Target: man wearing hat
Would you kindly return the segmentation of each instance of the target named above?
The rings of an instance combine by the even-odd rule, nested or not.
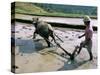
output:
[[[90,62],[93,58],[92,49],[92,44],[93,30],[91,23],[90,25],[91,20],[89,16],[85,16],[83,20],[86,27],[85,32],[84,34],[78,37],[79,38],[83,37],[84,36],[85,36],[85,40],[82,42],[81,42],[79,47],[78,54],[79,54],[82,48],[83,47],[87,48],[87,50],[89,54],[90,58],[89,57]]]

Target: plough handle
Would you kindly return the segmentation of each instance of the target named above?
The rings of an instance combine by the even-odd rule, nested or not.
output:
[[[58,37],[59,36],[54,33],[55,36],[62,42],[64,41],[62,39]]]

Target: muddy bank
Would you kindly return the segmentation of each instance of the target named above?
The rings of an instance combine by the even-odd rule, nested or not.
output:
[[[70,28],[77,29],[85,29],[85,26],[83,25],[74,25],[76,24],[72,25],[74,24],[69,24],[59,23],[51,22],[47,22],[50,24],[55,27]],[[16,22],[20,22],[30,24],[32,24],[32,21],[30,20],[18,19],[14,19],[10,21],[13,23],[16,21]],[[93,26],[93,30],[96,31],[97,31],[98,28],[95,26]]]

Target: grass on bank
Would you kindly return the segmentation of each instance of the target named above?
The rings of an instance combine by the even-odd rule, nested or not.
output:
[[[30,15],[35,16],[33,15],[41,16],[45,16],[58,17],[65,17],[76,18],[80,18],[84,16],[84,14],[72,14],[68,13],[58,12],[52,11],[54,12],[49,12],[40,7],[37,6],[31,3],[24,3],[16,2],[15,7],[15,13],[18,14],[23,14]],[[90,15],[91,18],[98,18],[96,16]],[[13,11],[12,12],[13,14]]]

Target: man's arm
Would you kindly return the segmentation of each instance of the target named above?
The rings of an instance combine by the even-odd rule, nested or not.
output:
[[[83,38],[81,37],[85,36],[85,32],[84,34],[78,37],[79,38]]]

